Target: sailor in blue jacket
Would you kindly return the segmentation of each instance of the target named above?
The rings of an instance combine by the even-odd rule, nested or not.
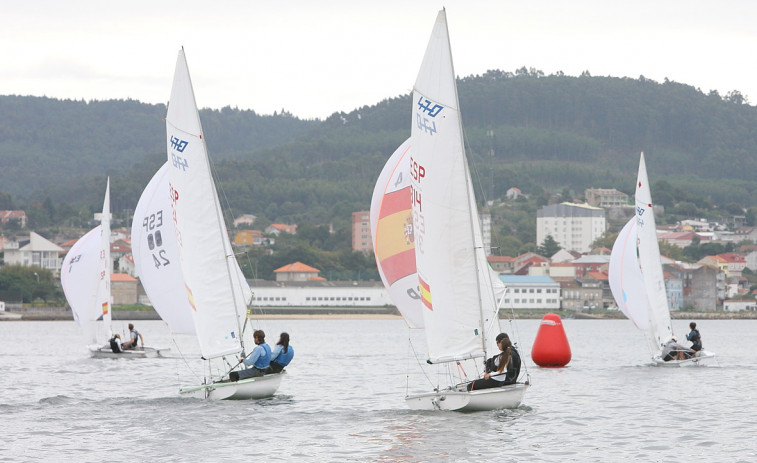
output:
[[[240,363],[247,365],[252,367],[241,371],[232,371],[229,376],[232,381],[258,376],[264,375],[269,366],[271,357],[271,349],[265,341],[265,333],[261,330],[256,330],[253,334],[254,341],[256,346],[249,355],[245,358],[240,359]]]
[[[294,355],[294,351],[293,347],[289,345],[289,335],[285,332],[281,332],[279,340],[272,352],[270,365],[267,371],[269,373],[277,373],[283,370],[291,361]]]

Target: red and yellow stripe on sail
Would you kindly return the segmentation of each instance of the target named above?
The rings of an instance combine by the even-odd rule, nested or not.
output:
[[[415,250],[413,232],[410,186],[400,190],[385,194],[382,200],[379,212],[379,219],[376,227],[375,246],[375,252],[383,272],[389,285],[404,277],[416,273]]]
[[[419,286],[421,301],[428,309],[433,310],[431,294],[430,289],[430,285],[427,283],[419,276],[418,280],[419,282]]]
[[[103,304],[102,302],[102,314],[104,315],[108,314],[109,310],[109,304],[108,302],[104,302]]]
[[[191,290],[187,284],[185,282],[185,286],[187,293],[188,301],[192,309],[196,312],[197,310],[195,306],[195,303],[192,291]]]

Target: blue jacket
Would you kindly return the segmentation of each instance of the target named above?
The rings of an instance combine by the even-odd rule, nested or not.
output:
[[[273,350],[271,357],[271,362],[275,362],[280,365],[287,366],[291,361],[294,355],[294,350],[292,346],[288,346],[287,352],[283,352],[283,346],[279,345],[276,345]]]
[[[265,369],[269,366],[271,358],[271,350],[267,343],[261,343],[256,346],[248,357],[244,360],[244,364],[248,366],[252,365],[259,369]]]

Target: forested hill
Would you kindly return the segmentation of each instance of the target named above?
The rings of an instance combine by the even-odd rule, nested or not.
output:
[[[706,94],[690,86],[672,82],[659,83],[646,79],[550,75],[523,68],[514,73],[491,71],[481,76],[465,77],[459,81],[460,103],[473,172],[486,172],[478,180],[478,191],[493,200],[514,185],[526,192],[571,190],[579,197],[586,187],[613,187],[632,194],[640,152],[645,151],[651,183],[664,182],[664,194],[656,196],[657,202],[734,203],[749,206],[757,204],[757,111],[737,90],[726,95]],[[316,223],[348,219],[351,211],[367,208],[376,177],[388,156],[409,134],[411,100],[407,94],[347,113],[335,113],[324,121],[305,121],[286,113],[269,116],[228,108],[218,111],[202,110],[201,117],[210,153],[215,162],[219,182],[235,214],[251,213],[272,221],[300,222],[307,219]],[[11,192],[22,203],[24,198],[86,204],[95,211],[101,203],[105,172],[111,175],[114,208],[132,209],[149,177],[164,160],[164,106],[127,101],[85,102],[9,96],[0,98],[0,192]]]
[[[0,96],[0,190],[24,196],[53,185],[79,180],[94,174],[103,177],[106,172],[117,176],[138,162],[144,161],[146,154],[165,154],[165,105],[144,104],[133,100],[85,101],[61,100],[41,97]],[[271,116],[261,116],[252,111],[242,111],[228,107],[219,110],[204,109],[200,111],[202,124],[210,151],[218,154],[217,158],[246,156],[253,151],[290,142],[307,132],[317,122],[300,120],[287,113]]]

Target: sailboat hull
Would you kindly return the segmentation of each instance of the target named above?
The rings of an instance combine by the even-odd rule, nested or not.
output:
[[[88,347],[91,357],[96,358],[130,358],[134,359],[139,358],[149,358],[162,357],[171,348],[158,348],[146,347],[133,350],[127,350],[121,353],[114,353],[109,345],[104,346],[90,345]]]
[[[665,361],[659,356],[654,356],[653,361],[655,366],[666,367],[693,367],[711,365],[715,360],[715,354],[704,350],[699,352],[698,352],[696,356],[689,359]]]
[[[198,398],[216,400],[240,400],[261,399],[273,396],[277,390],[285,373],[280,373],[272,374],[240,380],[235,382],[217,382],[205,385],[184,388],[180,389],[179,394],[184,397]]]
[[[416,395],[410,395],[406,397],[406,402],[409,408],[415,410],[445,410],[465,412],[485,411],[517,408],[521,403],[526,391],[530,387],[526,384],[515,384],[496,388],[468,391],[447,390]]]

